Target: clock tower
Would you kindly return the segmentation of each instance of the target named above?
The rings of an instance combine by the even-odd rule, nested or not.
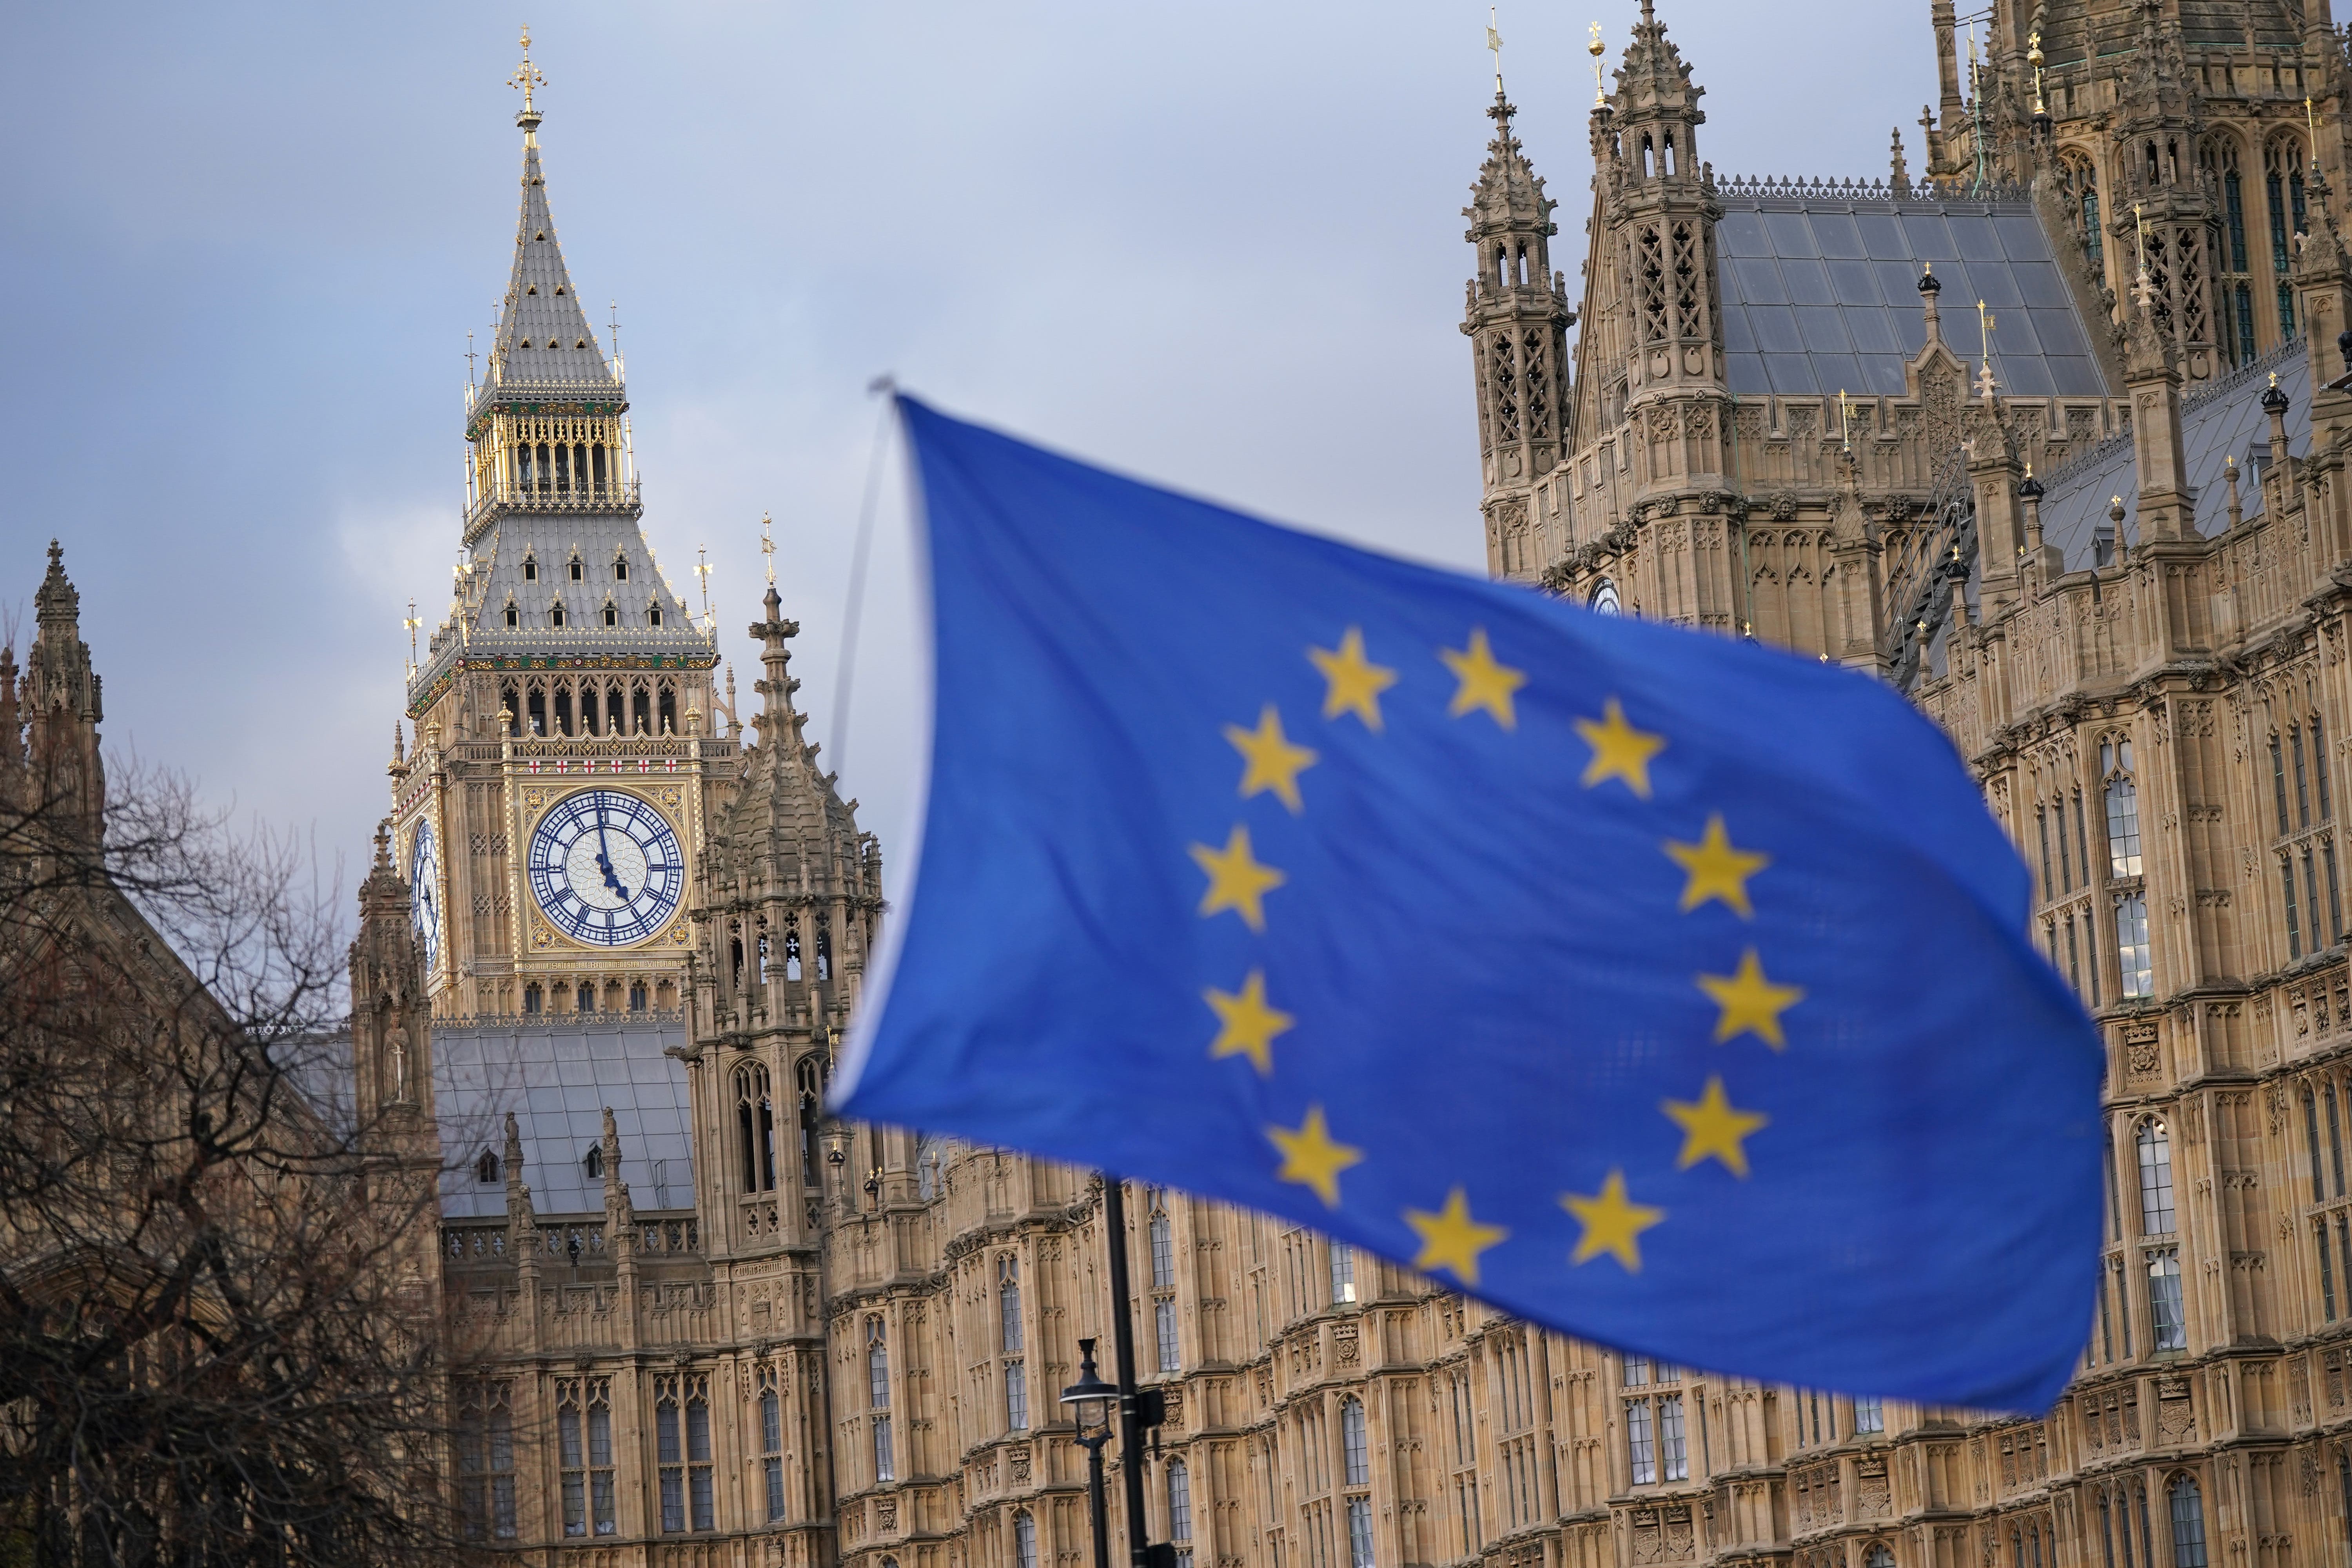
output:
[[[667,582],[644,536],[621,356],[594,334],[569,275],[548,201],[527,33],[517,121],[523,133],[519,217],[509,285],[484,379],[466,387],[466,509],[451,605],[408,676],[406,709],[415,745],[396,735],[392,769],[396,863],[415,889],[413,908],[435,1011],[440,1016],[672,1012],[681,1006],[689,939],[686,894],[714,792],[731,789],[738,746],[714,724],[715,636]]]

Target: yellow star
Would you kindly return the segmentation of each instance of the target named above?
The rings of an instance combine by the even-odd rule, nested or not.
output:
[[[1425,1272],[1440,1266],[1452,1271],[1464,1284],[1474,1287],[1479,1283],[1478,1254],[1502,1242],[1509,1234],[1507,1228],[1478,1224],[1471,1215],[1463,1186],[1451,1188],[1444,1210],[1436,1214],[1407,1209],[1402,1217],[1420,1237],[1423,1244],[1412,1267]]]
[[[1246,1055],[1263,1078],[1271,1074],[1270,1045],[1275,1037],[1294,1027],[1294,1016],[1272,1007],[1266,1000],[1263,970],[1251,971],[1240,994],[1226,994],[1213,988],[1203,992],[1203,998],[1218,1016],[1223,1028],[1210,1047],[1213,1059],[1237,1055]]]
[[[1398,678],[1395,669],[1369,663],[1360,627],[1349,627],[1337,651],[1310,647],[1307,656],[1328,682],[1321,715],[1328,720],[1353,711],[1367,727],[1377,733],[1383,726],[1378,700],[1381,693],[1395,684]]]
[[[1696,982],[1722,1009],[1713,1036],[1716,1043],[1724,1043],[1746,1032],[1753,1032],[1777,1050],[1785,1048],[1785,1039],[1778,1015],[1801,1001],[1807,993],[1801,987],[1772,984],[1766,977],[1754,948],[1746,949],[1735,976],[1698,975]]]
[[[1705,1158],[1714,1157],[1742,1180],[1750,1173],[1741,1140],[1769,1123],[1767,1115],[1738,1110],[1728,1102],[1720,1076],[1709,1076],[1699,1102],[1661,1101],[1662,1111],[1684,1130],[1685,1135],[1676,1169],[1688,1169]]]
[[[1581,1237],[1570,1258],[1571,1265],[1580,1265],[1605,1252],[1613,1256],[1628,1272],[1638,1273],[1642,1268],[1638,1241],[1641,1233],[1665,1219],[1665,1210],[1632,1203],[1627,1194],[1622,1170],[1612,1168],[1600,1193],[1590,1197],[1570,1194],[1561,1195],[1560,1203],[1583,1226]]]
[[[1504,730],[1516,729],[1516,718],[1513,695],[1528,679],[1524,671],[1501,665],[1494,658],[1486,633],[1481,626],[1471,630],[1467,650],[1439,649],[1438,657],[1461,682],[1449,706],[1449,717],[1460,718],[1477,709],[1485,709]]]
[[[1267,1135],[1284,1156],[1284,1163],[1276,1173],[1278,1180],[1307,1185],[1329,1207],[1337,1207],[1339,1200],[1338,1177],[1340,1173],[1362,1161],[1361,1150],[1331,1140],[1323,1107],[1310,1104],[1301,1126],[1296,1131],[1269,1126]]]
[[[1237,912],[1253,931],[1264,931],[1263,896],[1286,880],[1283,872],[1255,861],[1246,827],[1236,825],[1222,852],[1198,843],[1190,847],[1190,854],[1210,879],[1198,911],[1204,919],[1227,909]]]
[[[1738,850],[1728,840],[1722,816],[1718,813],[1710,816],[1701,841],[1694,845],[1666,840],[1664,852],[1684,868],[1689,877],[1680,900],[1680,910],[1685,913],[1711,900],[1720,900],[1743,919],[1751,918],[1753,910],[1745,887],[1746,879],[1769,866],[1771,858],[1762,853]]]
[[[1247,764],[1238,790],[1244,799],[1271,789],[1294,816],[1302,812],[1302,803],[1297,783],[1297,774],[1318,760],[1317,751],[1290,744],[1283,732],[1276,706],[1269,704],[1264,708],[1257,729],[1254,731],[1231,723],[1223,726],[1223,736],[1242,753]]]
[[[1652,793],[1647,769],[1651,759],[1667,744],[1663,736],[1635,730],[1627,723],[1619,700],[1613,697],[1605,701],[1603,720],[1597,721],[1581,718],[1574,722],[1578,731],[1594,751],[1580,781],[1588,789],[1612,777],[1622,780],[1640,799],[1649,799]]]

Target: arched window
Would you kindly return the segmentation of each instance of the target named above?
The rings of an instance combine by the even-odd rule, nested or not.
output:
[[[784,945],[783,978],[790,982],[799,982],[803,977],[801,945],[798,920],[793,918],[785,927]]]
[[[822,981],[833,979],[832,955],[830,939],[830,921],[824,912],[818,911],[815,916],[816,978]]]
[[[923,1134],[919,1137],[919,1152],[917,1162],[919,1197],[923,1202],[932,1201],[940,1195],[941,1153],[936,1135]]]
[[[1342,1400],[1340,1415],[1345,1483],[1349,1486],[1368,1486],[1370,1482],[1368,1432],[1364,1409],[1360,1400],[1351,1396]]]
[[[2264,172],[2273,266],[2281,336],[2288,340],[2295,336],[2294,289],[2290,276],[2294,261],[2291,237],[2307,231],[2303,153],[2299,139],[2289,134],[2273,137],[2264,147]]]
[[[877,1481],[895,1480],[895,1458],[889,1413],[891,1405],[888,1359],[884,1319],[877,1314],[866,1319],[866,1363],[875,1476]]]
[[[559,628],[565,625],[565,613],[562,602],[558,598],[551,606],[551,626]]]
[[[2206,1568],[2207,1559],[2204,1522],[2200,1489],[2192,1477],[2185,1473],[2176,1476],[2168,1488],[2173,1538],[2173,1568]]]
[[[782,1437],[777,1368],[772,1364],[763,1363],[759,1371],[759,1410],[761,1442],[765,1486],[766,1520],[771,1522],[782,1521],[786,1513],[782,1458]],[[895,1559],[885,1558],[885,1568],[895,1568]]]
[[[2140,1123],[2136,1135],[2142,1205],[2143,1234],[2152,1236],[2171,1235],[2176,1229],[2172,1169],[2167,1125],[2161,1120],[2150,1119]]]
[[[602,1146],[592,1146],[583,1160],[583,1167],[587,1176],[593,1180],[601,1180],[605,1170]]]
[[[2102,1568],[2117,1568],[2114,1526],[2110,1499],[2106,1490],[2103,1487],[2097,1493],[2103,1554]],[[2124,1543],[2127,1553],[2129,1545],[2127,1531]]]
[[[1007,1253],[998,1258],[998,1284],[1000,1323],[1000,1349],[1006,1358],[1003,1367],[1006,1426],[1007,1431],[1024,1431],[1030,1426],[1024,1362],[1021,1356],[1024,1342],[1018,1258]]]
[[[584,570],[583,563],[575,553],[568,563],[569,575],[571,582],[584,582]]]
[[[476,1162],[475,1172],[478,1182],[487,1185],[499,1183],[502,1177],[500,1158],[497,1153],[486,1149]]]
[[[530,689],[527,705],[528,733],[532,737],[542,738],[547,734],[547,711],[546,694],[543,689],[534,686]]]
[[[609,600],[604,606],[604,625],[608,627],[616,627],[618,621],[618,608]]]
[[[1335,1305],[1351,1303],[1358,1300],[1355,1272],[1355,1256],[1351,1244],[1333,1240],[1329,1245],[1330,1301]]]
[[[519,626],[519,607],[510,597],[506,603],[504,608],[504,622],[507,627],[514,628]]]
[[[1013,1515],[1014,1568],[1038,1568],[1036,1531],[1033,1515],[1025,1510]]]
[[[625,555],[617,555],[613,569],[615,582],[625,582],[628,578],[628,564]],[[601,459],[601,447],[599,453]]]
[[[541,986],[535,982],[525,985],[523,992],[523,1010],[526,1015],[536,1016],[542,1011],[542,994]]]
[[[821,1112],[821,1078],[815,1058],[802,1059],[796,1069],[797,1110],[802,1178],[804,1190],[812,1195],[817,1191],[818,1182],[816,1165],[815,1135]]]
[[[1189,1556],[1189,1545],[1192,1538],[1192,1503],[1188,1467],[1182,1459],[1171,1459],[1165,1467],[1168,1514],[1168,1539],[1177,1546],[1180,1560]]]
[[[2100,748],[2100,770],[2104,784],[2111,877],[2121,879],[2142,875],[2140,835],[2131,742],[2126,739],[2102,742]]]
[[[583,1013],[594,1012],[595,1006],[593,986],[586,982],[580,982],[576,988],[575,996],[575,1010]]]
[[[1147,1190],[1148,1227],[1153,1300],[1157,1371],[1175,1372],[1181,1369],[1181,1348],[1179,1340],[1171,1228],[1161,1189],[1153,1187]]]
[[[746,1063],[735,1074],[742,1188],[746,1192],[773,1191],[776,1186],[774,1119],[770,1082],[765,1067],[756,1063]]]
[[[2099,271],[2104,266],[2102,219],[2095,169],[2088,156],[2072,151],[2060,154],[2060,176],[2069,212],[2093,268]]]
[[[649,607],[649,626],[659,628],[663,624],[662,608],[657,603]]]
[[[527,553],[522,562],[522,578],[527,582],[536,581],[538,576],[537,563],[534,556]]]
[[[642,981],[632,981],[628,990],[628,1007],[632,1013],[642,1013],[647,1010],[648,1003],[647,988]]]
[[[1895,1568],[1895,1558],[1890,1548],[1881,1542],[1871,1544],[1865,1557],[1864,1568]]]

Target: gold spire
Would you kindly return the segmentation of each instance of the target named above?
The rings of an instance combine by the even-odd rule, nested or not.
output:
[[[517,118],[518,124],[526,130],[527,139],[533,134],[541,118],[534,106],[533,94],[535,87],[546,85],[545,79],[533,65],[530,57],[530,38],[529,29],[526,24],[521,30],[520,43],[523,58],[515,75],[509,79],[508,85],[524,92],[523,106]]]
[[[2047,113],[2043,91],[2043,72],[2044,56],[2040,46],[2041,34],[2037,30],[2030,34],[2028,61],[2034,73],[2034,90],[2033,113],[2038,116]]]
[[[1604,55],[1606,48],[1603,39],[1601,24],[1596,21],[1591,24],[1588,51],[1592,58],[1596,87],[1595,108],[1606,107]]]

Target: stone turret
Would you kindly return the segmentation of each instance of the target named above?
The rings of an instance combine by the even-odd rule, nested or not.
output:
[[[413,1152],[437,1160],[437,1138],[430,1132],[435,1110],[431,1068],[431,1020],[426,970],[413,919],[412,892],[391,860],[389,825],[379,825],[371,871],[359,890],[360,924],[349,952],[357,1108],[362,1127],[397,1127],[403,1134],[423,1131],[423,1140]]]
[[[63,569],[61,545],[51,540],[47,574],[35,595],[37,634],[28,650],[21,690],[21,703],[34,790],[46,800],[42,811],[54,814],[60,827],[94,846],[102,837],[105,781],[98,729],[103,719],[101,679],[93,670],[89,650],[79,636],[79,594]]]
[[[1550,552],[1532,503],[1532,484],[1562,458],[1569,412],[1569,377],[1565,332],[1577,318],[1569,307],[1564,279],[1552,269],[1548,243],[1558,228],[1549,216],[1558,204],[1547,196],[1512,130],[1513,106],[1503,92],[1498,72],[1496,97],[1487,111],[1497,128],[1464,216],[1471,221],[1465,237],[1474,248],[1477,272],[1468,285],[1462,331],[1472,339],[1480,423],[1484,500],[1489,570],[1496,575],[1532,577],[1547,563]]]

